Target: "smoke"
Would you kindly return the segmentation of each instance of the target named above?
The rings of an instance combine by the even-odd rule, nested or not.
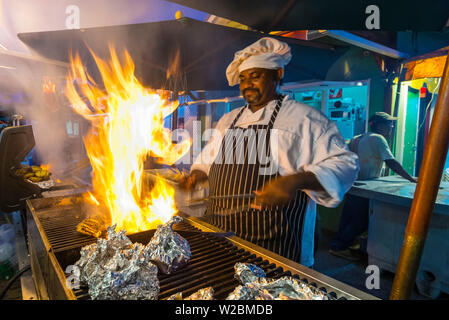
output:
[[[20,92],[25,98],[13,104],[14,113],[23,115],[27,123],[32,124],[36,143],[35,152],[41,163],[51,164],[51,173],[62,172],[83,156],[84,151],[81,137],[87,130],[87,123],[72,111],[62,91],[65,86],[66,69],[46,63],[6,55],[7,50],[26,55],[30,52],[36,57],[40,56],[17,38],[17,33],[53,30],[63,30],[68,28],[67,21],[73,18],[67,10],[67,6],[77,6],[79,10],[80,28],[130,24],[173,19],[176,11],[182,9],[186,15],[202,20],[206,14],[161,0],[119,0],[115,1],[103,0],[96,1],[78,0],[63,0],[55,2],[50,0],[41,0],[37,2],[26,1],[0,0],[3,4],[3,13],[0,25],[0,43],[6,50],[0,52],[0,65],[15,67],[11,69],[0,69],[0,94],[7,92]],[[183,83],[179,84],[177,75],[180,61],[179,52],[173,57],[168,57],[162,48],[159,55],[148,56],[145,52],[154,52],[153,48],[166,40],[156,34],[150,41],[128,43],[131,31],[124,28],[122,32],[116,31],[109,39],[119,49],[127,49],[134,52],[133,58],[136,65],[136,76],[143,82],[158,79],[162,85],[168,82],[174,87],[183,87]],[[64,43],[55,37],[55,41],[49,41],[38,46],[48,46],[46,57],[68,61],[63,57],[70,53]],[[106,38],[100,33],[89,38],[89,45],[99,56],[103,56]],[[172,64],[171,75],[167,80],[166,59],[179,61]],[[92,58],[84,55],[88,71],[95,77],[95,70],[91,70]],[[78,131],[78,135],[70,134],[70,132]],[[146,72],[150,67],[153,72]],[[72,49],[77,50],[76,45]]]
[[[75,162],[83,157],[82,153],[81,126],[80,120],[68,106],[63,94],[62,90],[65,78],[65,70],[60,68],[45,64],[40,66],[40,70],[36,70],[34,66],[30,68],[23,68],[28,62],[22,62],[21,66],[14,76],[14,80],[18,85],[15,90],[20,90],[24,98],[13,106],[14,113],[23,115],[25,122],[32,125],[34,137],[36,142],[34,159],[43,164],[50,164],[50,170],[54,175],[64,171]]]

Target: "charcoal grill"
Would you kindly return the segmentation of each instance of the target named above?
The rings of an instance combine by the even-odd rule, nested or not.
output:
[[[189,241],[192,253],[191,259],[185,267],[170,275],[159,275],[160,285],[159,299],[165,299],[175,293],[180,292],[187,296],[204,287],[213,286],[216,299],[224,299],[239,284],[234,278],[234,265],[238,262],[254,263],[264,269],[268,277],[275,278],[288,275],[326,292],[332,299],[377,299],[375,297],[291,261],[253,244],[234,236],[228,236],[216,233],[222,231],[198,218],[189,217],[175,227],[175,230]],[[90,299],[86,286],[73,290],[66,286],[66,268],[76,262],[80,256],[80,250],[83,246],[96,242],[95,238],[76,232],[76,225],[85,217],[73,197],[58,197],[27,200],[27,215],[29,247],[33,276],[39,299],[66,299],[75,300]],[[150,230],[128,236],[133,242],[148,243],[155,230]]]

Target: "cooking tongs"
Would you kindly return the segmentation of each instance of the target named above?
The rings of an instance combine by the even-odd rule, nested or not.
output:
[[[193,204],[200,203],[205,201],[214,200],[221,200],[244,199],[253,199],[255,196],[255,194],[239,194],[238,195],[234,195],[214,196],[210,196],[202,198],[192,199],[188,200],[189,204]]]

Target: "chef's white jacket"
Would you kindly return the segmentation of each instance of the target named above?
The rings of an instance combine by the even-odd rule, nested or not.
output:
[[[288,175],[303,171],[313,172],[325,190],[320,192],[308,190],[303,190],[309,197],[304,224],[301,255],[301,264],[311,267],[314,263],[313,254],[316,213],[316,203],[328,207],[336,207],[343,199],[344,195],[350,188],[357,177],[359,169],[358,158],[355,153],[350,152],[335,123],[330,120],[318,110],[312,107],[298,102],[286,96],[283,100],[279,113],[274,123],[270,141],[271,152],[276,152],[276,156],[271,159],[277,165],[280,175]],[[207,174],[219,151],[225,132],[230,126],[241,108],[237,108],[224,115],[218,122],[209,141],[195,160],[190,170],[200,170]],[[263,124],[268,124],[276,103],[274,99],[263,108],[254,113],[247,107],[237,122],[235,126],[245,128],[250,125]]]

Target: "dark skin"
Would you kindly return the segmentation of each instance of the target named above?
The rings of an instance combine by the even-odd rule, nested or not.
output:
[[[388,159],[390,160],[385,160],[386,165],[394,172],[399,175],[413,183],[417,183],[417,179],[416,179],[409,175],[406,171],[398,161],[394,159]],[[374,132],[381,135],[386,139],[388,139],[391,135],[392,131],[394,127],[394,122],[392,121],[384,121],[386,122],[381,122],[373,124],[373,132]]]
[[[277,98],[278,94],[277,90],[279,83],[283,76],[283,69],[272,70],[257,68],[252,68],[241,72],[239,76],[240,82],[240,92],[248,104],[251,111],[255,112],[266,106],[271,101]]]
[[[262,209],[267,206],[282,205],[287,203],[294,198],[297,190],[325,191],[324,189],[314,174],[310,172],[302,172],[273,179],[266,183],[262,189],[253,191],[256,196],[251,206],[256,209]],[[270,101],[275,100],[278,96],[278,87],[283,75],[283,69],[271,70],[259,68],[254,68],[245,70],[240,73],[240,90],[242,95],[248,104],[251,111],[255,112],[266,106]],[[184,177],[180,182],[180,186],[185,189],[190,190],[194,189],[196,185],[207,180],[207,174],[199,170],[193,170],[189,177]]]

